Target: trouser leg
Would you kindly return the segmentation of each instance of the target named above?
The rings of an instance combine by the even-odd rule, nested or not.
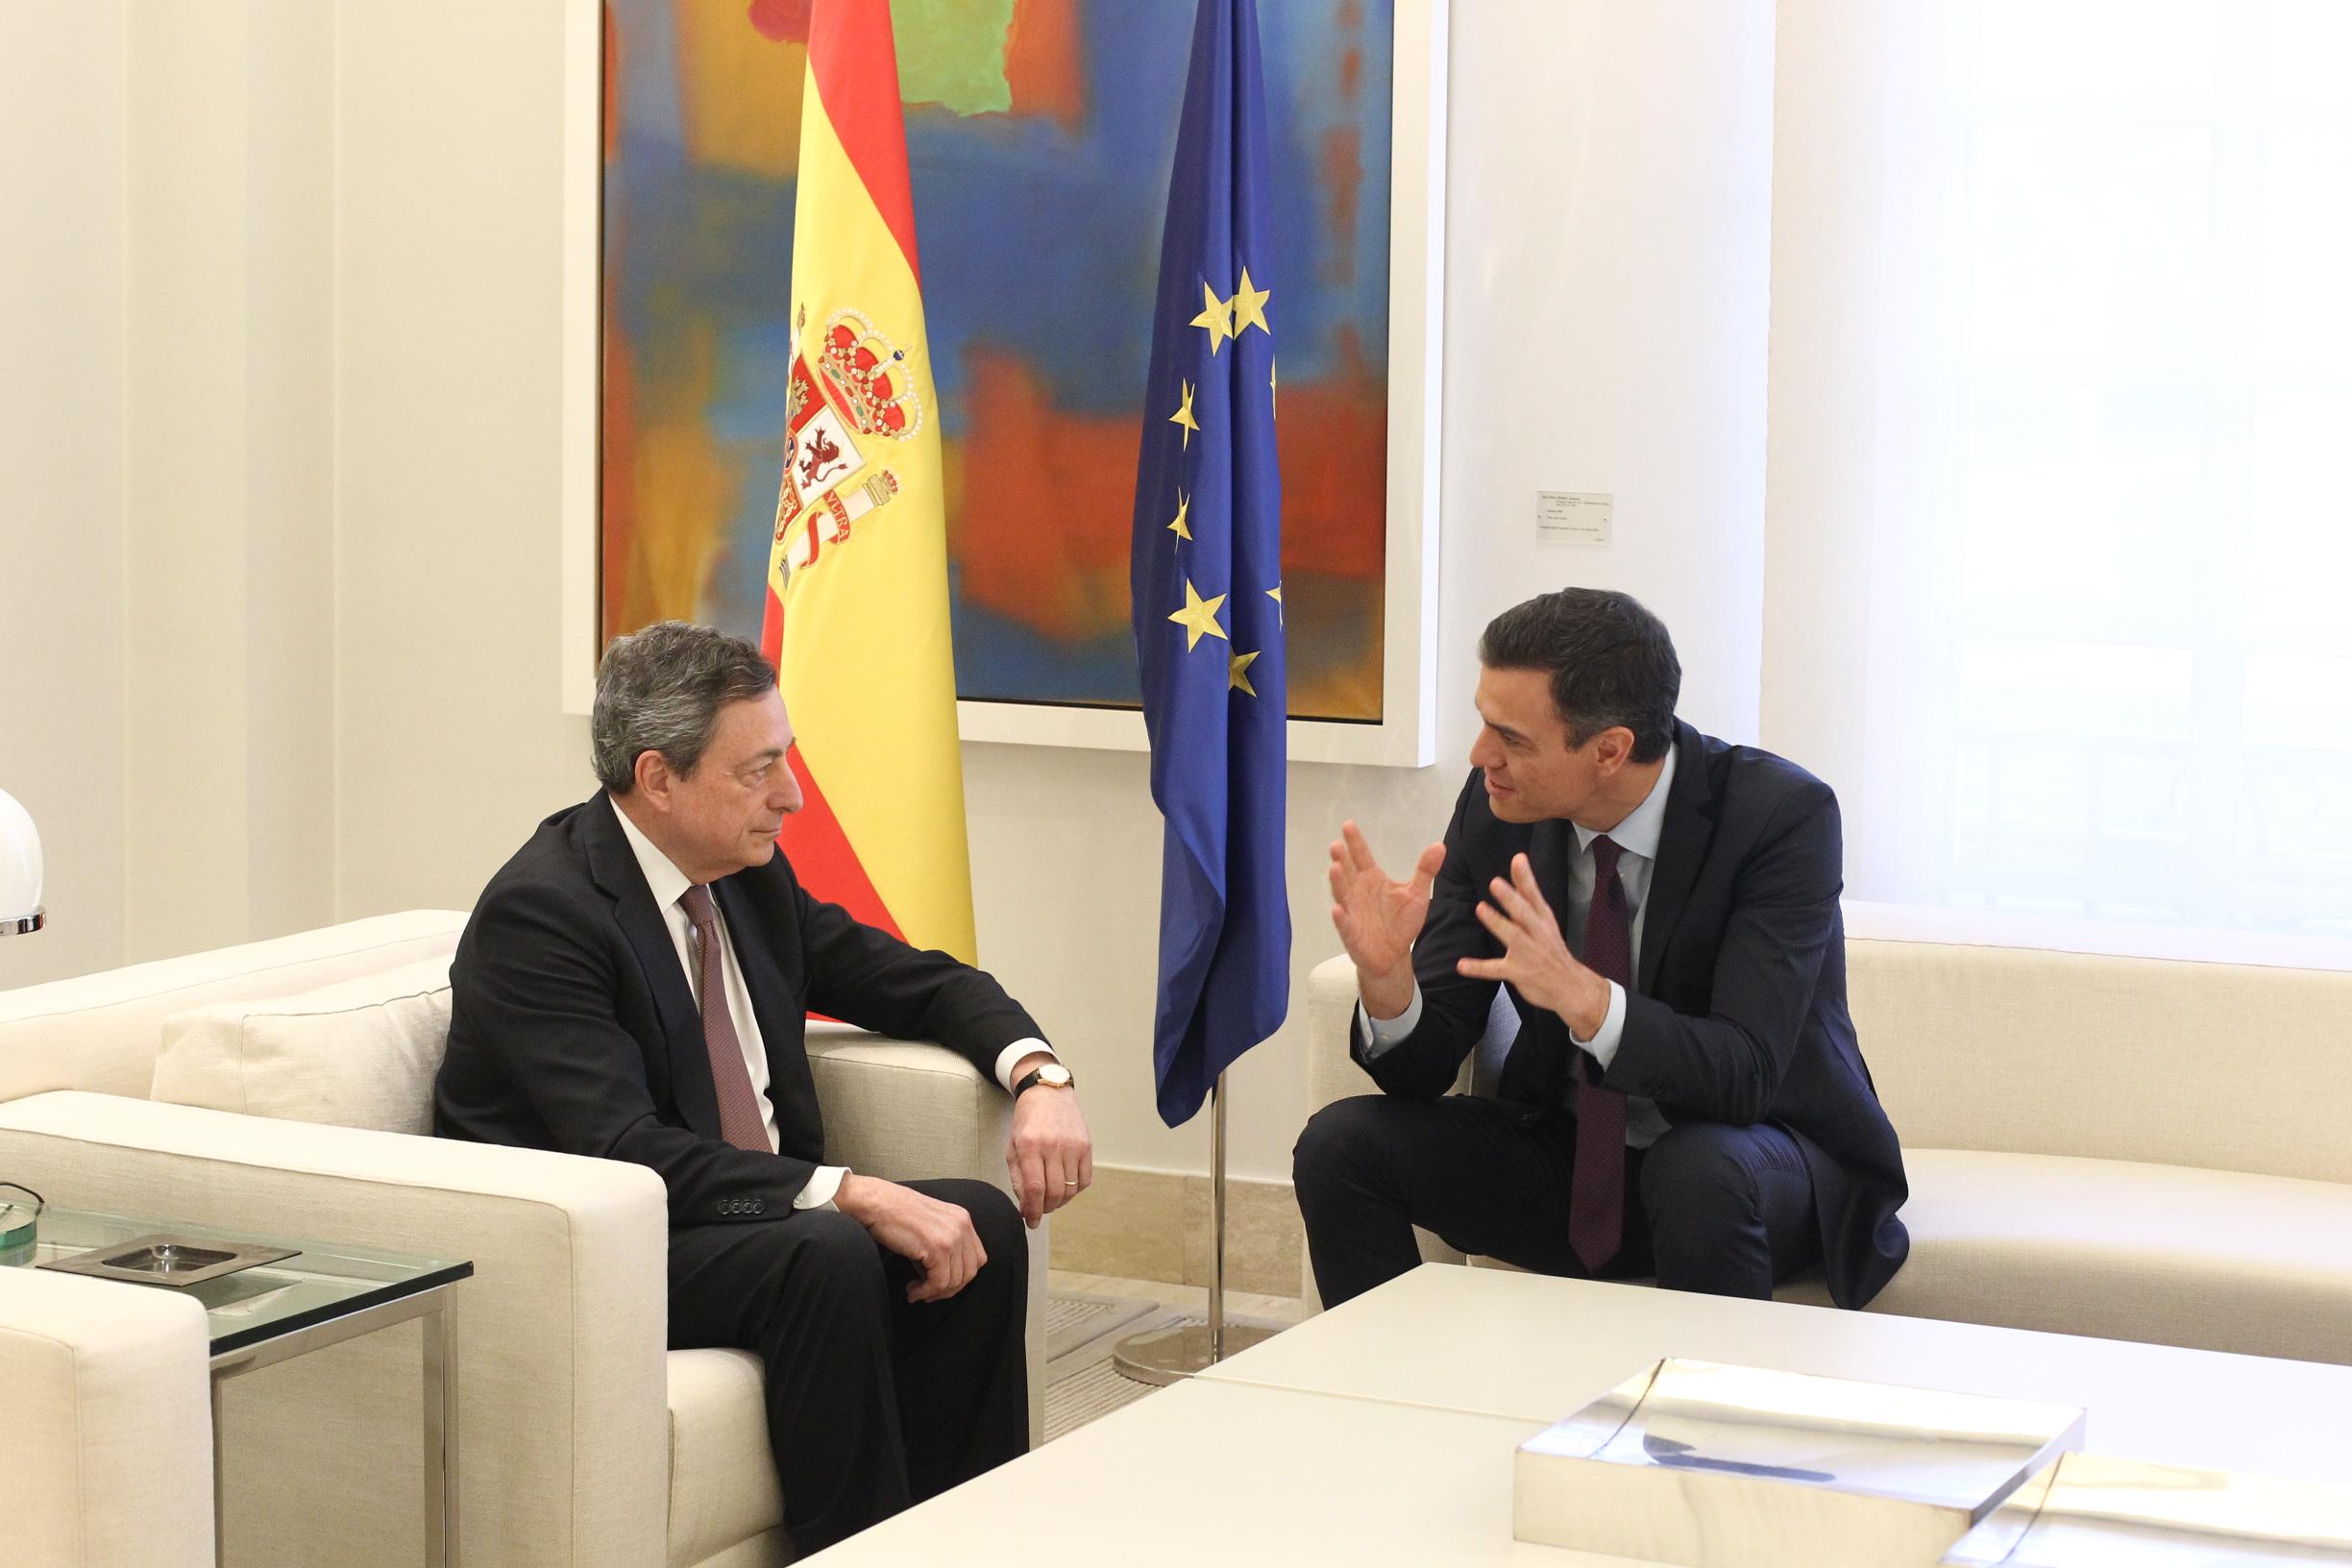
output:
[[[966,1288],[943,1302],[907,1303],[904,1286],[917,1276],[912,1265],[893,1257],[886,1261],[893,1317],[895,1381],[911,1494],[919,1502],[1027,1452],[1029,1426],[1025,1335],[1029,1257],[1025,1228],[1012,1200],[996,1188],[977,1180],[928,1180],[906,1184],[933,1197],[968,1211],[988,1262]]]
[[[674,1348],[720,1346],[755,1350],[765,1362],[769,1437],[783,1496],[786,1529],[801,1554],[816,1551],[908,1506],[911,1490],[893,1360],[893,1322],[883,1253],[860,1224],[836,1211],[811,1210],[772,1220],[674,1231],[671,1247],[670,1342]]]
[[[1312,1116],[1294,1152],[1294,1180],[1318,1291],[1329,1308],[1418,1266],[1413,1226],[1430,1230],[1461,1252],[1493,1257],[1544,1273],[1582,1276],[1588,1273],[1568,1245],[1568,1220],[1575,1130],[1573,1118],[1463,1094],[1425,1101],[1375,1094],[1335,1102]],[[1637,1206],[1629,1201],[1624,1249],[1601,1270],[1605,1278],[1645,1272],[1649,1251]],[[1634,1185],[1630,1156],[1627,1183],[1629,1197]]]
[[[1810,1173],[1796,1139],[1780,1128],[1692,1122],[1671,1128],[1647,1153],[1640,1174],[1641,1200],[1654,1239],[1658,1284],[1668,1288],[1757,1299],[1769,1299],[1776,1283],[1820,1258],[1819,1228]]]

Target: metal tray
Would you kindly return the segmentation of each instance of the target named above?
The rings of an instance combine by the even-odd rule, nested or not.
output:
[[[299,1250],[209,1238],[193,1238],[159,1233],[38,1264],[41,1268],[106,1279],[182,1288],[249,1268],[297,1256]]]

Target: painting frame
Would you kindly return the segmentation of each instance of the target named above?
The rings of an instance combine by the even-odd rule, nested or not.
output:
[[[1393,0],[1385,530],[1381,716],[1378,720],[1290,719],[1289,760],[1419,768],[1434,763],[1444,265],[1444,188],[1449,0]],[[602,246],[603,0],[564,0],[562,197],[561,615],[560,700],[566,713],[589,712],[600,643],[600,500]],[[966,741],[1139,751],[1149,748],[1140,710],[1057,702],[964,698],[958,702],[960,735]]]

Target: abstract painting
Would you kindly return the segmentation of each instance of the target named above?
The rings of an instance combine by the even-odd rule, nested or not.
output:
[[[1153,289],[1193,9],[1183,0],[894,0],[894,20],[927,317],[944,440],[954,642],[960,697],[988,701],[1121,706],[1138,699],[1126,566]],[[598,457],[600,633],[606,637],[670,616],[758,634],[786,407],[792,232],[807,0],[603,0],[600,434]],[[1380,722],[1387,537],[1392,0],[1260,0],[1259,14],[1276,163],[1278,269],[1269,311],[1280,331],[1279,434],[1285,496],[1283,569],[1294,718]]]

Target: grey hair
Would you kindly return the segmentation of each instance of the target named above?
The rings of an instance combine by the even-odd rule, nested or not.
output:
[[[712,628],[677,621],[665,621],[612,640],[599,664],[591,727],[592,763],[600,784],[616,797],[632,792],[636,760],[646,751],[659,752],[680,775],[691,775],[715,733],[721,709],[728,702],[759,698],[775,689],[776,670],[750,643]]]

